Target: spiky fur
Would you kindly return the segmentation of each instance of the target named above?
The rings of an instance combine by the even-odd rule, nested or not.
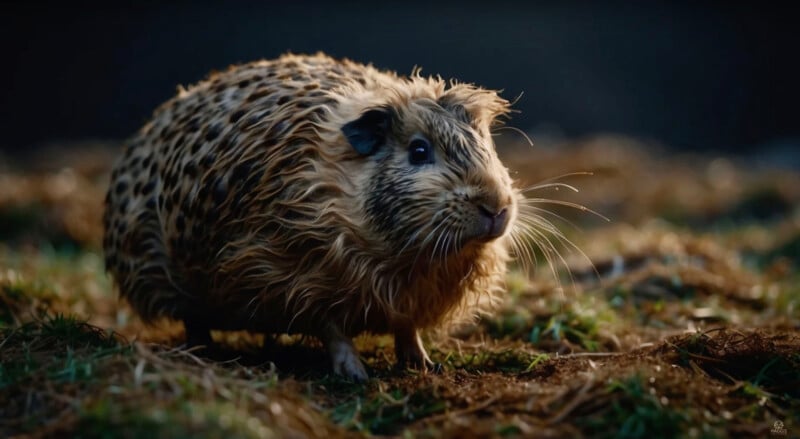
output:
[[[346,60],[335,60],[322,54],[307,56],[289,54],[278,59],[234,66],[186,89],[157,109],[152,119],[129,141],[113,172],[104,215],[106,263],[122,294],[146,321],[162,317],[205,322],[209,328],[317,334],[332,322],[346,334],[393,332],[397,327],[434,328],[469,315],[501,293],[511,242],[508,234],[487,242],[463,240],[471,211],[467,200],[485,197],[512,205],[512,224],[520,195],[495,153],[489,129],[509,110],[509,104],[493,91],[421,76],[417,69],[408,78]],[[392,141],[376,153],[365,157],[357,153],[342,134],[342,126],[374,107],[393,112]],[[424,132],[437,147],[438,163],[423,169],[409,169],[405,139],[417,132]]]

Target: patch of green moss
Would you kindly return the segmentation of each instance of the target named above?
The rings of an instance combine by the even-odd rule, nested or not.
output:
[[[406,394],[400,388],[387,392],[381,392],[371,397],[356,396],[334,408],[330,413],[330,417],[334,422],[347,428],[353,430],[375,434],[395,434],[406,424],[444,411],[447,407],[447,403],[436,396],[432,388],[422,388]]]
[[[106,357],[131,350],[128,345],[120,342],[113,333],[101,330],[71,316],[56,315],[47,317],[41,321],[28,323],[16,328],[6,328],[0,331],[0,340],[3,340],[4,353],[0,367],[0,389],[10,386],[45,378],[57,382],[73,382],[90,379],[98,368],[97,363]]]
[[[107,399],[102,399],[81,411],[71,433],[77,438],[129,438],[134,439],[173,438],[210,438],[243,439],[267,437],[276,437],[275,432],[259,418],[254,417],[230,404],[220,403],[198,403],[185,400],[172,402],[168,404],[155,404],[149,407],[129,406]]]
[[[624,379],[611,381],[606,388],[606,396],[610,398],[610,404],[600,412],[578,420],[578,424],[588,436],[602,438],[624,438],[629,439],[682,437],[690,427],[690,415],[683,410],[662,404],[657,396],[650,392],[640,376],[636,375]]]

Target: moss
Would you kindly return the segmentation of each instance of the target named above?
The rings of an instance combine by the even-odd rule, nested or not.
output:
[[[677,437],[688,430],[691,418],[686,411],[662,404],[658,397],[650,392],[640,376],[635,375],[630,377],[611,381],[606,388],[606,395],[611,401],[610,406],[599,412],[579,421],[585,433],[590,436],[601,438],[624,438],[628,439],[651,438],[666,438]]]
[[[332,421],[349,429],[376,434],[396,434],[406,424],[444,411],[447,407],[447,403],[439,398],[432,389],[424,387],[408,393],[403,389],[395,389],[388,392],[381,392],[371,397],[356,396],[348,401],[342,403],[332,410],[330,414]]]
[[[330,375],[329,359],[317,340],[296,337],[261,350],[252,334],[214,333],[222,354],[183,350],[181,325],[145,326],[115,294],[95,246],[58,241],[67,229],[78,243],[100,243],[99,210],[105,190],[103,179],[83,179],[75,197],[47,206],[47,175],[18,176],[31,193],[15,193],[0,215],[0,279],[0,437],[334,437],[384,434],[405,437],[595,437],[664,437],[767,436],[775,420],[783,421],[790,435],[800,430],[799,357],[800,276],[796,274],[800,228],[791,214],[800,201],[800,176],[738,174],[723,186],[708,184],[705,165],[690,169],[673,157],[654,157],[605,142],[578,143],[576,150],[558,148],[529,162],[513,160],[519,178],[535,182],[585,166],[605,169],[572,200],[615,218],[613,224],[598,226],[572,216],[586,230],[565,234],[598,263],[598,272],[578,268],[566,257],[573,279],[555,278],[541,251],[533,274],[511,268],[501,310],[451,338],[433,338],[425,342],[432,359],[444,366],[434,372],[394,370],[391,337],[360,336],[356,343],[373,379],[361,385]],[[682,225],[673,227],[653,218],[666,211]]]

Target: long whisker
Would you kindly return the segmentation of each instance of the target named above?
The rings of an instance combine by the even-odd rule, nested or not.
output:
[[[555,264],[553,258],[553,253],[558,254],[557,250],[554,249],[552,242],[549,241],[544,234],[533,229],[527,229],[523,232],[535,246],[540,249],[546,261],[554,280],[560,290],[562,287],[560,279],[555,269]]]
[[[397,254],[401,254],[414,242],[418,239],[422,229],[418,229],[414,234],[412,234],[411,238],[407,240],[405,244],[401,248],[398,252]]]
[[[524,91],[520,91],[519,95],[518,95],[510,102],[509,106],[514,107],[512,106],[516,105],[519,100],[523,97],[524,93]]]
[[[533,263],[529,272],[529,273],[533,273],[533,267],[538,266],[539,262],[538,257],[536,253],[533,249],[526,245],[523,240],[523,236],[521,234],[517,239],[520,244],[525,250],[528,255],[528,259]]]
[[[534,147],[534,143],[530,138],[527,133],[520,129],[512,126],[502,126],[497,128],[496,127],[496,131],[506,130],[510,130],[515,132],[521,135],[526,140],[530,147]]]
[[[534,248],[538,248],[545,260],[556,284],[562,295],[564,291],[559,277],[555,267],[555,262],[560,260],[567,272],[571,283],[575,288],[575,278],[559,248],[575,251],[590,264],[599,278],[599,273],[589,257],[546,217],[550,216],[560,220],[580,231],[579,227],[559,214],[538,206],[544,204],[563,206],[590,213],[610,223],[609,218],[592,209],[577,203],[540,197],[534,198],[520,197],[517,222],[512,230],[512,248],[517,256],[521,261],[524,269],[526,263],[533,262],[534,266],[539,266]],[[582,171],[568,173],[550,178],[528,187],[518,190],[520,194],[547,189],[564,189],[579,193],[578,188],[570,184],[564,183],[558,180],[574,176],[595,175],[591,172]]]
[[[522,268],[526,275],[530,275],[532,272],[532,267],[538,264],[537,258],[534,252],[532,252],[530,248],[522,242],[522,238],[520,234],[522,230],[520,226],[515,225],[512,230],[510,236],[512,243],[512,249],[517,257],[521,262]]]
[[[418,259],[422,253],[423,249],[427,247],[428,242],[431,240],[433,235],[434,235],[435,231],[438,226],[429,231],[419,245],[412,264],[412,270],[409,271],[409,281],[411,280],[411,276],[414,272],[413,268],[416,266]]]
[[[572,202],[560,200],[556,200],[544,198],[527,198],[522,200],[522,204],[528,203],[533,204],[552,204],[564,206],[574,208],[581,211],[588,212],[608,222],[612,221],[607,217],[583,205]]]
[[[519,223],[532,229],[542,229],[550,233],[566,246],[572,249],[581,255],[590,265],[598,278],[600,277],[599,272],[594,264],[584,251],[570,240],[549,221],[541,216],[533,214],[535,215],[520,215],[519,219]],[[568,267],[566,267],[570,272],[570,276],[572,276],[571,272]],[[520,211],[522,213],[529,213]],[[550,213],[552,212],[544,211]]]
[[[411,267],[415,267],[418,259],[424,249],[427,248],[428,243],[434,238],[440,228],[445,227],[452,215],[452,213],[447,216],[441,220],[441,222],[431,229],[421,243],[418,249]],[[409,281],[413,272],[412,269],[409,273]]]
[[[420,249],[426,247],[430,241],[434,238],[439,228],[443,227],[449,217],[445,217],[434,227],[429,231],[425,238],[420,244]]]
[[[570,226],[575,230],[582,231],[582,228],[573,222],[560,215],[556,213],[543,208],[527,205],[520,205],[520,212],[529,215],[543,218],[543,215],[549,215],[554,217]],[[526,211],[531,208],[530,212]]]
[[[556,271],[555,266],[555,259],[559,260],[566,270],[570,280],[571,285],[575,288],[575,280],[570,268],[563,256],[554,243],[547,235],[536,229],[533,228],[528,230],[530,239],[541,249],[547,261],[551,272],[556,283],[557,288],[562,295],[562,299],[565,299],[563,286],[561,280]],[[564,237],[557,234],[553,234],[559,241],[572,243]]]
[[[525,218],[520,220],[521,223],[527,226],[531,229],[539,231],[539,230],[543,230],[549,233],[567,246],[579,251],[581,250],[565,236],[556,226],[546,219],[537,215],[536,217]]]
[[[418,239],[421,232],[424,228],[419,228],[411,237],[411,238],[407,240],[403,247],[399,250],[398,254],[402,254],[408,247]],[[420,249],[424,247],[427,243],[428,238],[430,238],[431,232],[426,237],[426,239],[422,241],[419,245]],[[434,220],[437,218],[434,216]]]
[[[443,247],[442,261],[445,267],[445,274],[449,277],[449,264],[447,264],[447,255],[452,253],[451,252],[450,248],[452,244],[454,248],[456,243],[454,240],[454,233],[448,233]]]
[[[442,263],[446,263],[448,241],[449,241],[451,234],[446,225],[440,232],[435,244],[431,257],[431,264],[438,259],[436,257],[437,251],[439,254],[439,259]]]
[[[543,180],[536,184],[543,184],[553,182],[567,177],[576,176],[592,176],[595,174],[590,171],[577,171],[563,174]]]
[[[556,190],[560,188],[565,188],[577,193],[580,190],[573,186],[565,183],[559,182],[553,182],[549,183],[543,183],[534,185],[520,190],[522,193],[538,190],[550,188],[555,188]]]
[[[442,243],[442,239],[445,238],[445,241],[448,234],[445,228],[443,230],[436,239],[435,244],[431,253],[430,260],[430,265],[434,265],[433,264],[436,259],[436,255],[439,248],[440,243]]]

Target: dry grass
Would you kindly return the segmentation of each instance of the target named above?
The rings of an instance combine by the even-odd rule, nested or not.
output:
[[[362,336],[356,341],[374,378],[360,386],[330,375],[326,356],[316,341],[282,337],[261,347],[262,337],[245,334],[214,334],[224,347],[209,358],[180,348],[184,338],[180,325],[166,323],[148,329],[115,297],[98,251],[100,210],[109,159],[95,152],[74,158],[49,152],[60,160],[28,170],[6,162],[0,175],[0,394],[0,437],[296,437],[384,435],[424,437],[487,437],[510,436],[563,437],[688,437],[768,436],[776,421],[783,422],[789,436],[800,434],[800,275],[800,175],[788,172],[747,170],[731,158],[665,156],[628,139],[605,137],[532,150],[512,145],[502,150],[518,177],[529,184],[570,172],[591,170],[595,175],[566,177],[565,181],[583,189],[577,194],[542,192],[535,195],[582,203],[614,219],[610,224],[566,209],[555,211],[582,226],[582,232],[563,222],[563,231],[595,262],[596,272],[579,252],[564,254],[572,276],[562,269],[557,282],[543,265],[531,276],[512,270],[505,304],[494,315],[448,336],[431,334],[426,341],[434,361],[443,365],[439,374],[394,371],[392,341],[387,337]]]

